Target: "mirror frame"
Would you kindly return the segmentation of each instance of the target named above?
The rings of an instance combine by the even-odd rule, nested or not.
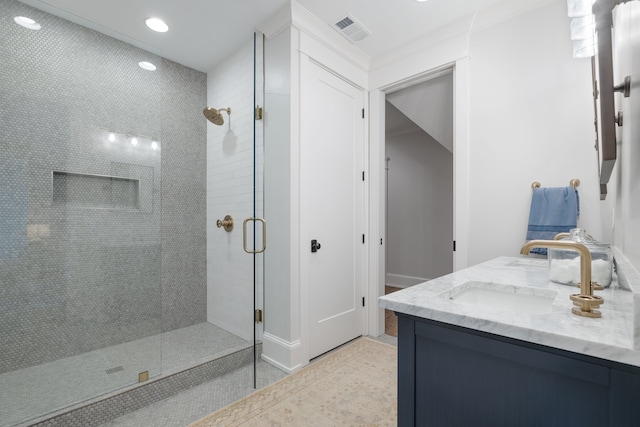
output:
[[[598,48],[597,58],[598,70],[598,77],[594,84],[594,98],[599,101],[599,107],[600,117],[597,116],[598,109],[596,109],[596,119],[597,144],[599,168],[600,200],[605,200],[607,192],[607,185],[610,179],[617,155],[614,89],[613,77],[612,38],[612,10],[618,4],[626,2],[626,0],[596,0],[592,10],[595,17]]]

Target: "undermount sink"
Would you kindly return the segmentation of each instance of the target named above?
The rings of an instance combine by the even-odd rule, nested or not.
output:
[[[542,314],[550,312],[553,304],[558,292],[552,290],[500,284],[491,282],[471,281],[462,284],[440,295],[442,297],[453,300],[478,305],[487,308],[496,308],[535,314]]]

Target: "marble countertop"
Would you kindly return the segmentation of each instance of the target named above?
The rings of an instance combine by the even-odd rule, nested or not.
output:
[[[579,292],[578,288],[554,283],[548,280],[548,260],[523,257],[502,257],[380,297],[379,306],[393,311],[508,337],[640,367],[640,346],[637,338],[634,346],[636,318],[634,311],[634,297],[639,297],[627,283],[619,284],[616,275],[611,286],[603,291],[596,291],[596,295],[602,296],[605,302],[599,307],[603,317],[594,319],[571,314],[572,302],[568,296]],[[452,289],[465,283],[472,281],[531,288],[543,291],[531,291],[544,293],[548,290],[557,292],[550,311],[539,313],[530,313],[486,306],[478,304],[449,299]]]

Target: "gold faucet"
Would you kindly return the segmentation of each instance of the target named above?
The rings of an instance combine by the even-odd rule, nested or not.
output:
[[[523,245],[521,249],[521,254],[526,255],[534,248],[543,248],[573,250],[578,252],[580,256],[580,294],[574,294],[569,297],[575,306],[572,310],[574,314],[586,317],[596,318],[601,317],[600,311],[593,309],[599,307],[604,301],[602,297],[592,295],[595,283],[591,283],[591,263],[592,259],[589,249],[584,245],[574,241],[552,240],[531,240]]]

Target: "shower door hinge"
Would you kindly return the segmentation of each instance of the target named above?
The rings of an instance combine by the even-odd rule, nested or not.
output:
[[[256,106],[255,111],[255,120],[262,120],[263,118],[263,108],[259,106]]]
[[[261,309],[256,309],[255,312],[255,323],[261,323],[263,320],[263,313]]]

